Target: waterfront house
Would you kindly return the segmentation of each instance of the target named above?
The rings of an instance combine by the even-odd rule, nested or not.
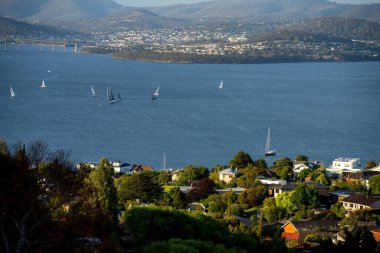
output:
[[[236,176],[236,172],[237,174],[236,170],[235,170],[231,168],[227,168],[229,169],[225,169],[219,172],[219,180],[221,181],[225,181],[223,182],[230,183]]]
[[[293,166],[294,179],[297,178],[298,174],[302,171],[308,169],[312,169],[308,164],[307,162],[295,162]]]
[[[130,171],[131,174],[140,173],[144,171],[153,171],[154,169],[152,165],[133,165]]]
[[[110,164],[112,165],[114,169],[114,173],[126,173],[131,170],[131,165],[127,163],[123,163],[119,161],[114,161]]]
[[[351,173],[355,173],[360,172],[364,169],[361,166],[360,159],[358,158],[338,158],[333,161],[333,163],[330,167],[326,168],[326,174],[331,178],[342,178],[343,175],[347,175]]]
[[[361,194],[353,194],[349,196],[340,201],[341,203],[342,201],[343,206],[346,210],[347,211],[353,211],[363,209],[365,209],[380,208],[380,196],[369,195]]]

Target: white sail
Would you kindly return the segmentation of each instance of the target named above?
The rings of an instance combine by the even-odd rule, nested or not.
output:
[[[223,80],[222,80],[219,86],[219,89],[223,89]]]
[[[92,96],[96,96],[96,94],[94,90],[92,84],[91,87]]]
[[[157,97],[158,95],[159,97],[159,91],[160,87],[156,88],[158,89],[152,94]]]
[[[276,154],[276,150],[271,150],[271,137],[270,128],[268,128],[268,132],[265,148],[265,155],[267,156],[274,155]]]
[[[43,80],[40,87],[43,88],[47,87],[46,86],[45,82],[43,81],[45,80]]]
[[[11,86],[10,87],[10,94],[12,98],[16,96],[16,95]]]

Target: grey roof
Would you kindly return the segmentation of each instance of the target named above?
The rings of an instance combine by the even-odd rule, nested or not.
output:
[[[318,232],[338,232],[340,229],[338,220],[309,220],[305,221],[290,221],[300,233],[303,232],[311,232],[309,231]]]
[[[367,195],[361,194],[353,194],[343,199],[342,202],[347,202],[351,203],[358,204],[371,207],[374,204],[378,201],[380,201],[380,196]]]

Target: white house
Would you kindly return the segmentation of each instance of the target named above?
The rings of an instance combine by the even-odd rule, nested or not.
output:
[[[234,179],[236,175],[236,170],[235,170],[231,168],[227,168],[229,169],[225,169],[219,172],[219,180],[228,183]]]
[[[119,161],[114,161],[110,164],[113,166],[115,174],[116,173],[127,173],[130,169],[130,164],[126,163],[123,163]]]
[[[308,164],[302,163],[297,163],[299,164],[294,164],[293,168],[294,178],[294,179],[297,178],[298,174],[302,171],[307,169],[311,169],[312,168],[307,165]]]
[[[360,172],[364,169],[361,166],[359,158],[338,158],[333,161],[333,163],[330,167],[326,168],[326,172],[327,176],[334,178],[342,178],[342,175],[346,173],[355,173]]]

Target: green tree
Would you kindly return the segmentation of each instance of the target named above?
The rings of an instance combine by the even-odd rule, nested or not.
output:
[[[275,161],[274,164],[273,168],[277,170],[280,170],[284,168],[285,167],[291,168],[293,167],[293,163],[288,157],[284,157],[282,158],[281,158]]]
[[[346,211],[341,202],[338,202],[336,203],[330,207],[330,211],[334,213],[337,217],[342,218],[346,217],[345,216]]]
[[[114,182],[117,188],[117,193],[120,206],[125,204],[129,200],[134,200],[138,199],[144,203],[150,203],[154,201],[159,200],[163,193],[163,189],[159,182],[157,173],[150,171],[145,171],[141,173],[135,174],[130,176],[125,174]]]
[[[285,192],[281,194],[278,195],[276,199],[276,206],[284,208],[286,210],[288,214],[293,214],[294,212],[297,208],[294,204],[292,198],[293,200],[294,191],[290,191],[292,192]]]
[[[203,178],[208,177],[209,173],[209,171],[206,167],[202,166],[199,166],[189,165],[184,168],[183,172],[179,174],[179,177],[177,183],[176,181],[176,185],[180,185],[178,186],[184,185],[189,186],[194,181],[199,180]]]
[[[91,210],[95,210],[99,212],[111,222],[116,225],[118,212],[117,207],[117,196],[116,189],[113,183],[113,167],[109,165],[107,158],[102,158],[97,169],[93,170],[85,180],[85,206]]]
[[[264,210],[265,219],[269,222],[272,222],[279,221],[285,218],[286,216],[286,212],[287,212],[284,208],[273,206],[269,207],[266,207]]]
[[[172,206],[177,209],[185,209],[187,206],[186,196],[178,187],[173,189],[173,197]]]
[[[297,155],[295,159],[297,161],[308,161],[309,158],[305,155],[300,155],[302,154],[298,155]]]
[[[263,169],[267,169],[267,167],[268,169],[267,164],[265,159],[259,159],[255,161],[254,164],[255,167]]]
[[[248,153],[245,153],[244,151],[240,151],[230,160],[229,165],[231,167],[239,169],[245,168],[250,164],[254,165],[254,162]]]
[[[312,174],[312,170],[310,169],[305,169],[301,171],[297,176],[297,180],[298,182],[302,182],[306,180],[305,179],[311,172]]]
[[[299,209],[305,209],[314,208],[317,206],[318,202],[318,192],[314,187],[314,186],[306,184],[300,184],[294,189],[294,193],[291,195],[291,199],[293,203],[293,205]]]
[[[370,188],[371,193],[376,194],[380,194],[380,175],[376,175],[371,178],[369,182]]]
[[[217,165],[217,166],[214,167],[209,175],[209,179],[214,182],[215,185],[218,185],[220,183],[219,178],[219,173],[223,168]]]
[[[279,175],[282,180],[287,180],[287,181],[292,178],[293,172],[292,168],[290,167],[284,167],[280,170]]]
[[[331,186],[331,180],[328,176],[327,177],[325,173],[320,173],[320,174],[315,180],[315,182],[325,185],[329,186],[330,184]]]
[[[262,185],[258,185],[248,189],[242,193],[238,196],[238,200],[240,204],[247,204],[251,207],[257,206],[262,204],[265,198],[268,197],[268,190],[266,186]]]
[[[161,185],[165,185],[166,184],[171,180],[171,176],[169,172],[165,171],[160,171],[159,173],[158,180]]]

